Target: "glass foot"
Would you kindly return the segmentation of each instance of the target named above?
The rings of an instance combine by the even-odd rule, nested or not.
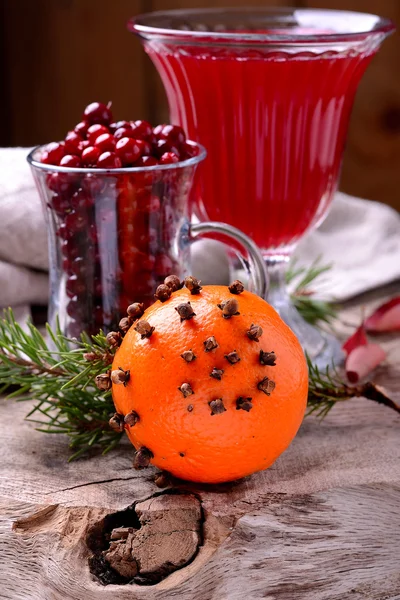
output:
[[[274,302],[274,295],[271,294],[268,300],[277,311],[285,322],[292,330],[300,341],[303,349],[310,358],[313,363],[317,365],[320,370],[324,370],[333,365],[338,366],[344,361],[344,354],[338,341],[333,335],[322,331],[306,322],[297,310],[292,304],[288,303],[283,304],[278,302]]]

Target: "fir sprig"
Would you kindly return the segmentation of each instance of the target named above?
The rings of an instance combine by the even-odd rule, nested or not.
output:
[[[109,370],[115,351],[109,345],[105,335],[101,332],[92,338],[85,335],[79,340],[70,340],[63,335],[58,325],[54,332],[47,326],[48,343],[33,323],[27,323],[27,332],[16,322],[12,311],[8,310],[0,321],[0,392],[9,392],[8,398],[33,399],[35,403],[26,418],[36,424],[38,431],[55,434],[61,433],[69,436],[72,452],[71,461],[95,447],[105,453],[118,445],[122,435],[109,427],[108,422],[114,411],[111,393],[107,391],[99,391],[94,384],[96,376]],[[309,380],[308,413],[323,417],[338,403],[355,396],[363,396],[400,412],[400,408],[379,388],[370,383],[355,387],[348,386],[340,377],[339,373],[332,368],[322,372],[308,358]]]
[[[320,258],[317,258],[308,268],[296,266],[296,260],[293,260],[286,274],[286,284],[296,282],[296,286],[291,295],[292,302],[306,321],[314,325],[322,322],[330,324],[337,315],[337,306],[331,303],[313,298],[313,294],[312,285],[315,280],[331,269],[331,265],[321,265]]]

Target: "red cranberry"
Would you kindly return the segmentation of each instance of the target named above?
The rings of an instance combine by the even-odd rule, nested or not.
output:
[[[140,140],[136,140],[137,143],[140,149],[141,155],[144,156],[150,156],[152,153],[152,146],[148,141]]]
[[[87,131],[87,138],[90,144],[94,145],[95,141],[100,135],[104,134],[109,133],[109,132],[108,128],[103,125],[99,124],[94,124],[89,127]]]
[[[181,127],[173,125],[164,125],[161,130],[157,135],[155,131],[155,133],[159,139],[163,139],[167,141],[171,145],[179,146],[186,142],[186,136],[184,131]]]
[[[141,155],[141,150],[139,146],[134,139],[127,137],[123,137],[116,142],[115,150],[117,155],[120,159],[123,165],[127,165],[132,163],[136,161]]]
[[[65,225],[72,231],[76,232],[81,231],[85,229],[87,225],[87,220],[84,214],[75,210],[73,210],[65,216]]]
[[[106,106],[105,104],[97,102],[93,102],[86,107],[83,115],[83,119],[88,121],[93,124],[94,123],[106,124],[107,125],[111,122],[113,118],[112,113],[109,106]]]
[[[173,152],[166,152],[161,156],[160,160],[160,164],[173,164],[179,162],[179,157]]]
[[[75,318],[81,318],[83,315],[84,311],[84,307],[83,307],[81,302],[76,295],[68,302],[67,309],[67,314],[72,317]],[[69,326],[69,333],[71,336],[71,331]],[[73,330],[76,331],[78,330]]]
[[[59,143],[55,142],[47,145],[45,150],[42,155],[41,162],[46,164],[59,165],[59,164],[65,153],[65,145],[63,142]]]
[[[101,193],[105,186],[105,181],[103,176],[98,176],[94,174],[87,174],[82,180],[82,187],[84,191],[91,195],[95,196],[100,193]]]
[[[73,235],[73,232],[63,223],[62,222],[57,231],[56,233],[58,237],[59,237],[63,240],[67,240],[72,239]]]
[[[132,130],[136,139],[146,140],[152,136],[153,130],[151,126],[147,121],[142,120],[138,120],[131,123]]]
[[[69,209],[70,211],[70,204],[68,199],[58,194],[54,194],[51,201],[51,207],[56,213],[60,215],[64,215]]]
[[[154,153],[159,159],[163,154],[172,152],[178,156],[179,156],[179,151],[175,146],[171,145],[168,141],[160,139],[157,143],[154,148]]]
[[[141,156],[135,163],[133,166],[136,167],[154,167],[159,164],[157,159],[152,156]]]
[[[195,157],[199,155],[199,147],[195,145],[190,144],[187,142],[181,146],[181,150],[180,155],[182,160],[189,159]]]
[[[73,276],[68,277],[66,284],[66,291],[67,295],[71,298],[77,296],[85,294],[86,290],[86,284],[75,275],[71,275]]]
[[[74,131],[67,132],[65,139],[65,153],[74,155],[75,154],[80,155],[79,144],[84,140],[79,134]]]
[[[98,147],[94,146],[89,146],[84,150],[83,150],[81,158],[82,159],[82,163],[86,166],[95,166],[99,157],[101,153],[100,149]]]
[[[78,156],[69,154],[67,154],[62,158],[60,162],[60,166],[72,168],[78,168],[82,166],[82,164],[81,160]]]
[[[63,255],[64,256],[71,261],[78,257],[79,255],[79,248],[75,241],[71,239],[67,240],[65,240],[61,245],[61,251]],[[69,271],[72,269],[68,269]]]
[[[156,137],[158,140],[160,136],[164,127],[167,125],[165,124],[160,124],[153,128],[153,133]]]
[[[135,136],[131,128],[129,127],[120,127],[115,131],[114,136],[115,140],[118,140],[124,137],[128,137],[135,138]]]
[[[81,137],[85,138],[87,134],[88,128],[90,127],[90,123],[89,122],[84,120],[84,121],[79,122],[74,128],[74,131],[80,135]]]
[[[86,148],[90,146],[90,144],[88,140],[84,140],[78,144],[78,148],[80,153],[81,156],[81,154]]]
[[[87,271],[87,263],[82,257],[78,256],[72,262],[70,266],[70,272],[75,275],[78,276],[85,276]]]
[[[129,121],[121,120],[110,124],[109,127],[110,131],[113,133],[114,133],[120,128],[126,128],[130,129],[131,127]]]
[[[113,152],[108,151],[101,154],[97,162],[97,168],[108,169],[121,168],[122,164],[120,158]]]
[[[46,178],[47,187],[52,191],[58,193],[56,194],[68,195],[70,194],[72,189],[73,189],[74,179],[71,174],[61,173],[51,173]]]
[[[73,209],[78,210],[82,210],[90,208],[94,205],[94,202],[90,195],[86,193],[81,189],[72,195],[71,200],[71,205]]]
[[[105,133],[97,137],[94,143],[94,144],[101,152],[102,153],[108,151],[112,152],[114,150],[115,146],[115,140],[113,135],[109,133]]]

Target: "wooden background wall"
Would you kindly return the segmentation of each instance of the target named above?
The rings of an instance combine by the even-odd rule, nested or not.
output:
[[[116,116],[122,118],[146,118],[155,123],[167,119],[166,100],[155,70],[135,37],[126,30],[126,21],[135,14],[160,9],[203,6],[278,5],[291,5],[354,10],[371,12],[392,18],[400,28],[400,0],[274,0],[77,0],[0,0],[0,145],[31,145],[59,138],[78,120],[83,106],[94,99],[106,101],[112,99]],[[400,209],[400,38],[397,32],[386,43],[371,65],[360,86],[352,118],[340,188],[357,195],[386,202]]]

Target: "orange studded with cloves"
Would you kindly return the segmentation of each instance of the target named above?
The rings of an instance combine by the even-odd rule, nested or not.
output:
[[[169,298],[157,301],[139,317],[146,325],[146,331],[134,320],[115,356],[112,372],[129,374],[121,384],[114,373],[112,387],[117,416],[137,451],[135,466],[140,469],[148,462],[181,479],[209,483],[234,480],[269,467],[289,445],[299,428],[306,408],[308,387],[308,373],[306,361],[298,340],[272,307],[261,298],[235,285],[232,291],[225,286],[204,286],[199,289],[191,281],[189,286],[173,290]],[[151,336],[142,335],[151,331]]]

